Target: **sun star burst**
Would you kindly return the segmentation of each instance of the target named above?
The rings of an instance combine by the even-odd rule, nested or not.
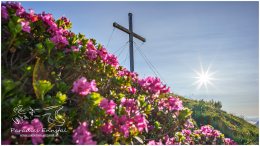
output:
[[[193,77],[197,79],[195,83],[193,83],[197,85],[197,89],[201,89],[202,87],[202,86],[206,88],[207,89],[208,89],[208,85],[213,85],[212,81],[216,79],[212,76],[216,73],[214,72],[210,72],[210,65],[206,70],[206,72],[202,66],[201,64],[201,68],[200,72],[196,71],[194,72],[198,75],[195,77]]]

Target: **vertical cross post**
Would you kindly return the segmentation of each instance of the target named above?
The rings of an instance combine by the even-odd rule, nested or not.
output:
[[[129,39],[129,46],[130,60],[130,71],[133,72],[134,70],[134,57],[133,42],[133,33],[132,18],[132,13],[130,13],[128,14],[129,20],[129,32],[130,30]]]
[[[129,29],[126,28],[120,25],[115,22],[113,24],[114,27],[119,29],[123,31],[124,32],[129,34],[129,44],[130,60],[130,71],[133,72],[134,70],[134,56],[133,43],[133,39],[134,37],[142,41],[143,42],[147,41],[145,40],[146,39],[141,36],[133,32],[132,16],[132,13],[130,13],[128,14],[129,22]]]

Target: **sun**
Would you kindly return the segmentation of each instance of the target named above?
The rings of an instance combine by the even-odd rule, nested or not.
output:
[[[206,70],[206,72],[202,66],[201,64],[201,68],[200,72],[196,71],[194,72],[198,75],[195,77],[193,77],[197,79],[195,83],[193,84],[196,84],[198,89],[201,89],[202,86],[206,88],[207,89],[208,89],[208,85],[213,85],[213,80],[217,80],[212,76],[216,73],[214,72],[210,72],[210,65]]]

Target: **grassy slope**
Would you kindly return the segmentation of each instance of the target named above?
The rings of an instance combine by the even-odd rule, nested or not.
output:
[[[185,97],[177,96],[182,99],[184,105],[189,108],[193,111],[192,117],[196,122],[198,126],[208,124],[212,125],[214,128],[219,130],[223,133],[224,133],[226,137],[229,137],[236,141],[237,143],[242,144],[259,144],[259,131],[258,127],[247,122],[247,121],[242,118],[235,116],[215,107],[208,102],[201,101],[184,98]]]

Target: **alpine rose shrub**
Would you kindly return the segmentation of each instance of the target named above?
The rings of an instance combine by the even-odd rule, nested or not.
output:
[[[96,86],[95,80],[90,81],[92,82],[87,82],[87,79],[85,77],[81,77],[81,78],[77,80],[73,83],[73,87],[72,92],[76,93],[83,96],[88,95],[89,93],[98,91],[97,87]]]
[[[184,107],[181,100],[170,92],[170,88],[161,82],[159,78],[149,77],[141,79],[136,72],[132,72],[119,65],[116,55],[108,53],[106,48],[92,39],[88,39],[84,35],[71,32],[72,23],[65,17],[55,20],[52,14],[44,12],[37,14],[31,9],[26,11],[19,2],[3,2],[1,8],[1,14],[2,80],[2,142],[9,144],[147,144],[151,145],[162,144],[235,144],[231,139],[227,138],[217,130],[208,125],[198,128],[191,118],[192,111]],[[55,131],[55,137],[47,136],[51,131]],[[22,134],[33,134],[38,136],[23,137]],[[11,122],[16,118],[20,119],[20,123]],[[62,132],[57,131],[61,129],[66,129]]]
[[[84,122],[83,123],[78,126],[80,127],[78,127],[74,130],[73,131],[73,141],[75,144],[84,145],[95,145],[96,143],[96,142],[92,140],[92,136],[90,132],[88,131],[87,124],[88,123]]]

